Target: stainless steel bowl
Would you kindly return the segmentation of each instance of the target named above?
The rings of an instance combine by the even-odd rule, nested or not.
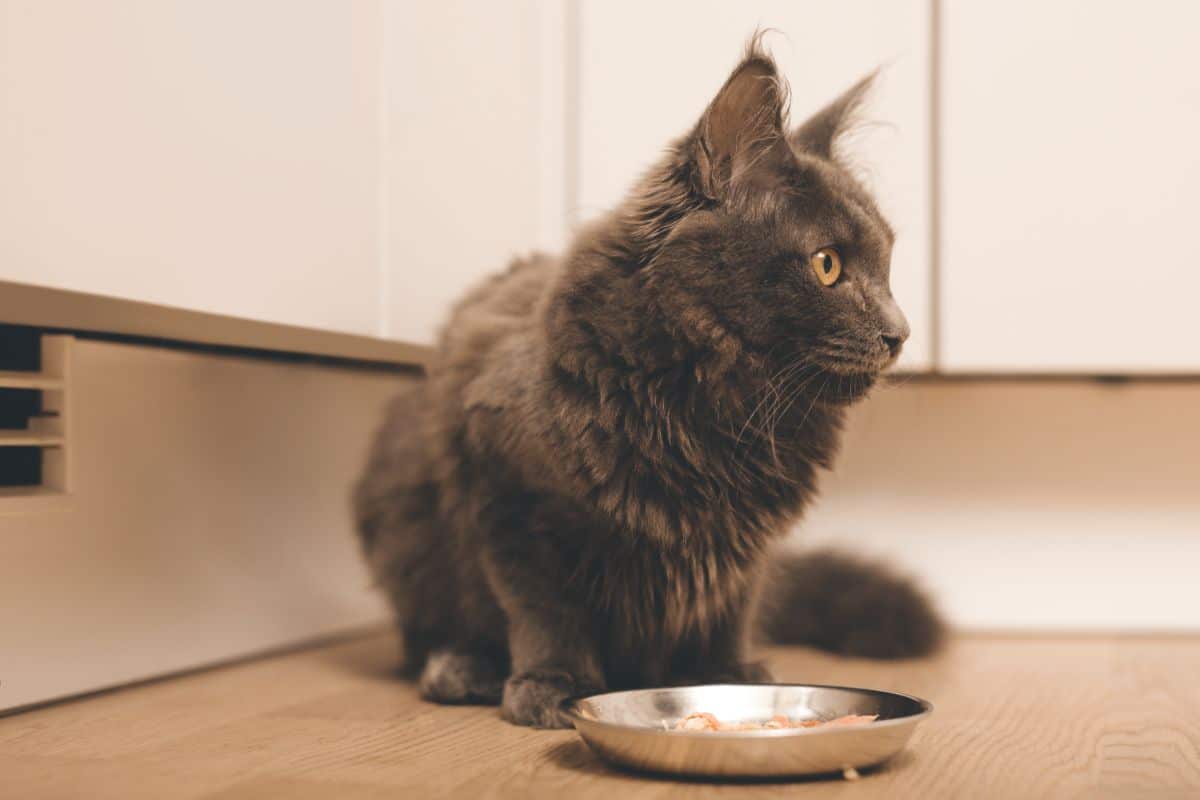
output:
[[[745,777],[774,777],[829,773],[878,765],[903,749],[918,723],[932,712],[932,704],[916,697],[876,690],[833,686],[788,684],[710,685],[614,692],[569,700],[563,708],[586,743],[605,760],[639,770],[700,776]],[[696,712],[710,712],[723,722],[763,722],[780,713],[794,719],[831,719],[848,714],[879,715],[876,722],[847,726],[719,732],[672,730],[677,720]]]

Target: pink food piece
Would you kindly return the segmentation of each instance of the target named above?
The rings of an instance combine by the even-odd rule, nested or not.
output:
[[[712,714],[705,712],[699,712],[690,714],[677,722],[674,729],[679,730],[704,731],[715,731],[721,729],[721,724]]]
[[[757,723],[719,723],[719,730],[726,731],[740,731],[759,730],[764,726]]]
[[[812,728],[830,726],[839,727],[859,725],[874,722],[879,715],[846,715],[831,720],[807,719],[794,721],[782,714],[776,715],[770,720],[762,723],[750,722],[722,722],[709,712],[697,712],[688,715],[675,724],[674,730],[697,731],[745,731],[771,729],[804,728]]]

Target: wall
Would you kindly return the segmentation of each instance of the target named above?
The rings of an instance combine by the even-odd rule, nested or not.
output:
[[[1200,630],[1200,584],[1195,577],[1200,558],[1200,498],[1200,382],[1108,384],[1068,380],[936,382],[917,379],[878,393],[853,411],[839,465],[823,482],[823,495],[798,531],[794,545],[833,544],[860,553],[884,555],[923,578],[955,623],[968,628]]]

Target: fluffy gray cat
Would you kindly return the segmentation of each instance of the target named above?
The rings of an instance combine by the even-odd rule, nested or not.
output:
[[[869,84],[863,81],[794,130],[786,126],[786,85],[756,39],[692,130],[674,143],[618,208],[579,234],[564,256],[520,260],[461,299],[444,330],[426,380],[395,399],[355,494],[358,528],[372,571],[394,606],[403,640],[404,666],[433,701],[499,703],[506,720],[550,728],[566,724],[559,705],[567,696],[617,688],[701,682],[769,680],[766,668],[747,659],[753,632],[848,653],[884,657],[919,656],[938,645],[942,625],[916,588],[882,568],[828,553],[781,558],[771,552],[815,494],[819,468],[831,467],[846,406],[863,397],[900,350],[909,329],[888,284],[893,233],[870,195],[834,157],[834,144]]]

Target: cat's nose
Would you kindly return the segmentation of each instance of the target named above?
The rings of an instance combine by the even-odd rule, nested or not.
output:
[[[896,335],[882,334],[881,337],[891,356],[896,357],[899,353],[904,342],[907,338],[907,333],[900,335]]]
[[[906,319],[897,307],[884,326],[880,336],[889,353],[889,357],[893,359],[899,355],[902,346],[909,336],[910,329]]]
[[[909,336],[910,328],[906,317],[889,293],[879,304],[881,339],[889,353],[890,357],[894,358],[898,355],[903,344]]]
[[[889,297],[888,302],[882,304],[880,309],[881,313],[880,337],[888,350],[888,354],[894,358],[900,354],[900,348],[908,337],[908,321],[898,305]]]

